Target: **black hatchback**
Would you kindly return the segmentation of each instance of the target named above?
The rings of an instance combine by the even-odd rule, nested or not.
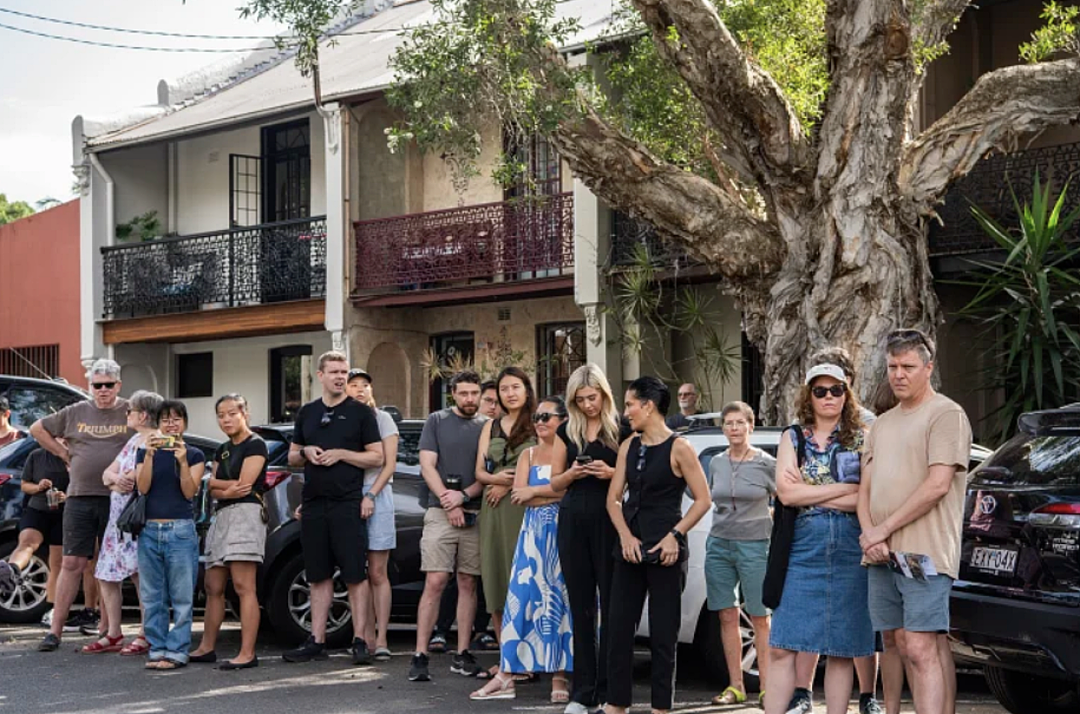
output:
[[[960,662],[982,664],[988,685],[1004,707],[1014,714],[1080,711],[1080,408],[1028,413],[1019,419],[1020,432],[992,454],[969,478],[965,507],[960,577],[952,589],[951,605],[953,648]]]

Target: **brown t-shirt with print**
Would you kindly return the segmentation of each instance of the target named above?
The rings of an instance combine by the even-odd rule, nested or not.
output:
[[[972,433],[966,414],[960,406],[940,393],[934,395],[910,411],[897,406],[880,416],[872,425],[864,455],[864,464],[872,464],[870,488],[870,509],[872,522],[878,526],[899,509],[929,476],[930,466],[938,464],[957,467],[949,491],[927,514],[893,533],[887,542],[891,550],[929,555],[939,573],[956,579],[959,568],[963,508]]]
[[[127,400],[119,399],[111,409],[100,409],[91,401],[80,402],[69,406],[58,412],[42,419],[42,426],[51,436],[65,439],[71,456],[70,481],[67,497],[88,496],[108,496],[110,492],[103,482],[103,473],[122,450],[130,436],[126,420]]]

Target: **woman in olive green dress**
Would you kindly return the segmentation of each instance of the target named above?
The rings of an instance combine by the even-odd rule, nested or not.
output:
[[[496,636],[501,638],[502,612],[507,596],[514,554],[525,512],[524,507],[512,503],[509,494],[513,484],[518,458],[529,448],[537,444],[532,417],[536,404],[536,397],[529,377],[518,367],[506,367],[499,375],[496,381],[498,396],[503,414],[502,418],[488,421],[481,432],[476,467],[476,477],[485,487],[479,521],[481,545],[481,575],[486,604],[496,630]]]

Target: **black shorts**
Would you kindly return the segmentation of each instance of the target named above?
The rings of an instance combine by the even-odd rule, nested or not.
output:
[[[367,527],[360,514],[361,504],[360,500],[336,501],[321,498],[303,503],[301,519],[301,539],[307,580],[313,583],[328,580],[333,577],[335,568],[339,568],[344,582],[350,584],[360,583],[366,579],[367,555]]]
[[[63,555],[93,558],[97,544],[104,536],[110,513],[110,496],[77,496],[66,499],[63,520]]]
[[[23,509],[19,523],[19,530],[32,529],[40,532],[43,536],[45,545],[52,546],[61,546],[63,541],[63,510],[57,510],[43,511],[27,507]]]

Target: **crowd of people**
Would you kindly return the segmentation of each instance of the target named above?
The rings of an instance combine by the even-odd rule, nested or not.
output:
[[[755,411],[742,401],[725,404],[719,417],[728,448],[708,461],[708,478],[694,449],[679,431],[698,410],[694,385],[679,387],[677,414],[665,382],[645,375],[628,384],[621,413],[604,372],[590,363],[571,373],[565,395],[537,395],[526,372],[509,365],[490,384],[466,370],[449,380],[453,405],[428,415],[419,443],[425,515],[419,555],[425,577],[408,680],[430,681],[433,652],[444,651],[456,621],[456,644],[449,672],[486,681],[469,698],[513,700],[516,685],[550,674],[550,700],[570,714],[626,712],[632,703],[633,642],[648,598],[652,712],[671,710],[690,530],[711,510],[711,525],[703,556],[709,609],[718,613],[729,686],[712,701],[719,707],[747,702],[739,629],[742,612],[752,622],[760,676],[759,699],[767,714],[808,714],[819,655],[826,655],[825,692],[828,714],[846,712],[857,672],[861,714],[881,714],[876,697],[879,659],[887,714],[898,714],[905,672],[920,714],[953,714],[956,680],[947,641],[949,589],[958,569],[963,492],[972,432],[961,407],[931,388],[935,345],[921,331],[899,330],[886,343],[890,400],[876,399],[879,416],[859,404],[852,386],[856,370],[845,350],[833,347],[814,354],[795,402],[796,422],[783,430],[775,458],[754,443]],[[82,627],[99,637],[81,651],[145,656],[150,671],[215,662],[229,580],[240,599],[241,650],[220,669],[256,668],[255,637],[260,623],[255,576],[265,548],[267,445],[251,430],[245,397],[227,393],[214,407],[225,441],[213,455],[185,443],[186,405],[142,390],[122,400],[119,365],[100,359],[89,371],[92,399],[36,422],[29,431],[42,447],[29,458],[21,486],[27,497],[18,547],[0,573],[16,580],[37,548],[49,544],[53,615],[39,650],[57,650],[80,586],[92,565],[102,612]],[[304,471],[302,505],[297,509],[311,602],[311,636],[282,656],[288,663],[327,658],[326,631],[336,571],[347,587],[353,630],[351,661],[359,666],[390,658],[386,634],[392,598],[386,566],[396,543],[392,489],[398,433],[394,419],[376,406],[370,373],[349,367],[345,354],[327,351],[317,362],[322,396],[299,410],[287,461]],[[205,548],[207,606],[201,642],[192,650],[191,633],[199,556],[193,502],[203,480],[216,504]],[[122,582],[137,583],[142,613],[138,635],[127,642],[121,628]],[[485,670],[471,652],[492,643],[500,651],[497,665]],[[138,497],[146,508],[141,530],[130,528],[130,509]]]

